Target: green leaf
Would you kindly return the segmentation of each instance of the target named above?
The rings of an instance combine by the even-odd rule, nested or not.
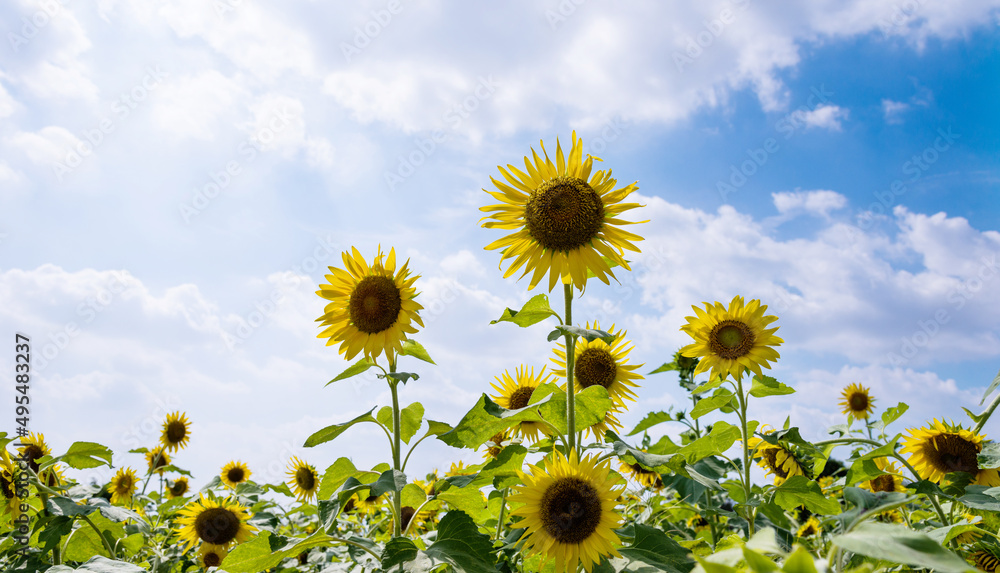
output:
[[[696,419],[717,409],[723,408],[724,413],[735,398],[734,394],[726,388],[718,388],[711,397],[702,398],[694,407],[689,414],[691,418]]]
[[[575,336],[583,338],[590,342],[597,339],[600,339],[609,344],[614,340],[615,336],[603,330],[591,329],[587,329],[579,327],[566,325],[560,325],[555,328],[565,335]]]
[[[419,375],[415,373],[403,372],[390,372],[384,376],[398,382],[405,384],[411,379],[415,380],[419,380]]]
[[[694,567],[695,563],[690,556],[690,552],[668,536],[660,529],[643,524],[636,523],[635,528],[635,536],[632,544],[619,550],[622,556],[627,558],[634,562],[642,562],[654,567],[658,570],[673,573],[686,573]]]
[[[490,324],[496,324],[500,322],[511,322],[521,327],[527,327],[542,321],[551,316],[559,317],[551,308],[549,304],[548,296],[544,294],[540,294],[533,297],[518,311],[508,308],[504,312],[499,319],[491,321]]]
[[[893,524],[865,522],[857,526],[851,532],[833,537],[832,542],[838,547],[866,556],[891,562],[930,569],[944,573],[964,573],[976,570],[959,557],[926,535],[913,531],[906,527]]]
[[[407,483],[407,479],[404,473],[398,470],[392,469],[382,473],[376,482],[371,484],[370,495],[379,496],[389,491],[401,491]]]
[[[698,395],[721,386],[724,384],[725,380],[722,376],[717,376],[702,384],[697,387],[692,391],[692,395]]]
[[[344,482],[358,471],[351,460],[345,457],[341,457],[326,469],[320,483],[320,487],[318,491],[318,499],[322,500],[329,499]]]
[[[976,524],[970,523],[959,523],[947,526],[926,530],[924,531],[930,538],[943,545],[947,544],[948,542],[964,533],[978,531],[981,535],[981,531]]]
[[[63,556],[66,561],[73,561],[84,562],[95,556],[111,557],[107,552],[95,528],[85,523],[71,537]],[[109,520],[98,513],[93,513],[89,518],[112,547],[116,546],[116,541],[122,539],[126,536],[124,526]]]
[[[897,406],[888,408],[881,414],[881,419],[883,426],[887,426],[891,423],[899,418],[908,410],[909,406],[903,402],[899,402]]]
[[[401,506],[409,506],[415,509],[425,502],[427,497],[425,490],[421,487],[413,483],[407,483],[402,489],[400,493],[401,497]]]
[[[57,458],[75,469],[85,469],[97,467],[104,465],[112,466],[112,451],[107,447],[97,443],[87,442],[75,442],[69,448],[66,454]]]
[[[1000,384],[1000,370],[987,388],[983,395],[981,400],[980,405],[983,405],[987,399]]]
[[[387,542],[380,559],[383,571],[391,571],[393,567],[416,559],[419,553],[419,550],[412,540],[406,537],[396,537]]]
[[[878,512],[880,508],[900,502],[906,498],[906,494],[901,492],[872,492],[856,487],[846,487],[843,491],[844,499],[853,504],[863,511],[867,512],[872,511]]]
[[[673,413],[660,411],[658,412],[651,412],[647,414],[645,418],[630,431],[626,436],[633,436],[663,422],[674,421]]]
[[[304,447],[312,447],[332,440],[354,425],[363,422],[369,422],[378,423],[376,419],[371,416],[372,411],[374,411],[374,407],[368,412],[361,415],[350,421],[344,423],[331,425],[311,435],[304,444]]]
[[[478,527],[470,516],[461,511],[450,511],[441,520],[438,526],[437,539],[425,552],[432,560],[451,564],[456,572],[471,573],[495,573],[493,553],[493,546],[488,536],[479,532]]]
[[[682,454],[689,463],[693,463],[706,457],[723,453],[729,449],[741,436],[740,428],[723,421],[718,421],[713,424],[711,432],[707,435],[703,436],[680,449],[678,453]]]
[[[471,485],[467,487],[459,485],[449,488],[438,494],[437,498],[447,503],[452,507],[463,512],[478,522],[482,522],[490,518],[487,502],[483,497],[481,490],[476,487]],[[473,477],[473,481],[479,476],[462,476],[465,477]],[[455,485],[455,480],[451,482]]]
[[[769,376],[759,376],[755,375],[752,382],[752,386],[749,395],[756,397],[762,397],[791,394],[795,392],[794,388],[786,385]]]
[[[799,545],[786,559],[781,570],[786,573],[817,573],[815,561],[808,551],[803,546]]]
[[[408,444],[410,440],[420,427],[422,422],[424,411],[423,405],[419,402],[414,402],[402,409],[400,413],[401,419],[400,427],[401,440]]]
[[[978,465],[981,470],[986,469],[991,469],[1000,467],[1000,443],[990,441],[985,443],[982,451],[977,456]]]
[[[648,375],[671,371],[676,371],[678,368],[676,362],[663,363],[664,364],[652,371],[647,374]]]
[[[47,501],[46,507],[52,515],[59,516],[67,516],[86,515],[98,510],[97,506],[88,504],[78,505],[75,500],[67,497],[59,496],[52,496]]]
[[[896,445],[898,441],[902,436],[901,432],[895,436],[886,444],[868,452],[859,459],[872,460],[882,457],[888,457],[894,454],[896,450]]]
[[[121,561],[114,560],[101,556],[94,556],[78,567],[74,571],[88,573],[145,573],[146,570],[136,565]],[[59,573],[63,571],[73,571],[72,568],[65,566],[57,566],[47,570],[52,573]]]
[[[328,382],[325,386],[327,386],[335,382],[353,377],[366,371],[376,365],[366,359],[368,358],[362,358],[342,372],[333,379]]]
[[[419,343],[412,339],[407,339],[402,343],[401,350],[397,353],[400,355],[408,355],[431,364],[435,364],[424,347]]]
[[[841,508],[839,502],[826,497],[817,483],[808,479],[804,476],[798,475],[789,478],[774,490],[774,502],[787,511],[791,511],[802,504],[813,513],[824,515],[833,515],[841,513]]]
[[[958,501],[972,509],[1000,512],[1000,487],[989,487],[978,485],[969,485],[966,489],[966,493]]]
[[[869,481],[887,473],[879,469],[873,460],[861,458],[855,461],[849,469],[845,481],[845,485],[849,486],[859,482]]]
[[[218,568],[231,573],[256,573],[275,566],[285,558],[280,550],[287,545],[287,538],[273,534],[267,531],[262,531],[259,535],[244,543],[237,545],[225,558]]]

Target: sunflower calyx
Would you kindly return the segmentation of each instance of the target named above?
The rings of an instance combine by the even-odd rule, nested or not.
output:
[[[596,329],[587,329],[579,327],[564,325],[560,325],[556,327],[556,331],[560,332],[563,336],[567,335],[575,337],[583,338],[589,342],[599,339],[609,344],[614,341],[615,335],[609,333],[605,331]],[[550,341],[555,339],[550,338]]]

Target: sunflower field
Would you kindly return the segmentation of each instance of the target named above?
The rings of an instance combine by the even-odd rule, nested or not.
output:
[[[0,433],[0,489],[3,493],[0,558],[3,571],[179,573],[212,569],[231,573],[375,571],[540,572],[817,573],[932,570],[950,573],[997,570],[1000,563],[1000,447],[982,432],[1000,401],[1000,375],[987,387],[979,412],[965,411],[969,421],[933,419],[916,428],[898,427],[907,404],[879,407],[868,389],[855,383],[842,390],[844,423],[825,430],[829,438],[813,442],[786,421],[750,419],[749,403],[796,391],[767,373],[780,356],[779,320],[761,300],[692,301],[693,314],[676,326],[692,339],[657,369],[633,363],[626,325],[601,323],[573,314],[573,302],[586,295],[588,280],[609,283],[630,270],[626,252],[641,251],[642,204],[627,202],[637,184],[619,185],[609,169],[599,169],[574,132],[567,152],[557,141],[553,158],[543,144],[519,165],[507,164],[484,190],[496,203],[482,207],[482,226],[506,233],[484,248],[499,251],[503,277],[527,278],[528,290],[540,289],[521,309],[497,309],[496,328],[548,329],[550,364],[510,364],[466,411],[448,420],[426,420],[421,403],[400,404],[398,388],[416,380],[435,362],[417,339],[423,325],[418,271],[379,246],[369,258],[356,248],[342,254],[343,267],[332,267],[316,293],[326,301],[318,335],[352,364],[327,382],[331,385],[371,370],[389,387],[392,406],[361,405],[355,418],[317,430],[304,442],[316,455],[288,460],[286,482],[260,484],[244,462],[220,460],[220,473],[203,484],[182,468],[194,421],[177,411],[164,418],[159,442],[130,451],[146,455],[146,467],[118,467],[109,483],[79,483],[74,471],[113,465],[117,453],[100,444],[78,440],[64,452],[53,452],[40,433],[17,438]],[[638,406],[636,389],[648,375],[675,379],[691,401],[687,409],[649,412],[634,428],[623,427],[620,415]],[[369,469],[329,454],[329,444],[359,424],[375,424],[386,436],[385,461]],[[456,464],[419,477],[407,472],[407,462],[425,439],[482,454],[479,465]],[[670,423],[676,432],[649,434],[655,426]],[[562,305],[549,300],[561,285]]]

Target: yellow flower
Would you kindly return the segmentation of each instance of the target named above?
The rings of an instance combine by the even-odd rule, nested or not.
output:
[[[874,461],[879,470],[887,472],[871,480],[866,480],[858,484],[858,487],[874,492],[906,492],[906,488],[903,484],[904,478],[900,470],[895,463],[890,461],[884,457],[878,457]]]
[[[491,437],[489,441],[485,443],[486,449],[483,455],[486,460],[491,460],[496,459],[504,448],[512,443],[509,429],[505,429]]]
[[[482,227],[515,231],[487,246],[486,250],[501,249],[501,267],[506,259],[514,259],[505,272],[505,279],[524,267],[522,277],[532,272],[528,290],[533,289],[545,274],[549,273],[549,291],[559,280],[583,290],[590,272],[605,284],[615,277],[606,259],[630,271],[623,249],[641,252],[632,242],[643,239],[618,227],[635,223],[618,218],[625,212],[642,205],[621,202],[638,188],[635,183],[615,190],[617,180],[612,178],[610,170],[592,172],[594,156],[583,158],[581,141],[573,131],[569,156],[565,157],[557,139],[556,163],[550,160],[542,143],[543,161],[532,148],[532,159],[524,158],[526,173],[509,164],[506,169],[498,167],[507,184],[490,177],[498,191],[483,190],[502,203],[479,209],[490,214],[481,220]]]
[[[509,497],[512,506],[522,504],[511,511],[511,515],[523,518],[517,525],[526,529],[521,538],[527,555],[542,554],[543,564],[554,558],[556,572],[576,572],[580,563],[588,572],[606,556],[620,556],[616,549],[620,542],[615,530],[623,520],[616,510],[616,500],[623,489],[615,486],[619,478],[611,473],[608,460],[598,464],[595,456],[587,456],[578,461],[576,452],[572,451],[568,459],[557,451],[546,462],[546,468],[530,465],[531,475],[518,471],[523,484],[513,486],[514,493]]]
[[[198,500],[192,502],[178,512],[181,517],[176,522],[181,526],[178,531],[181,542],[186,543],[185,552],[200,542],[223,546],[228,549],[231,545],[246,542],[257,528],[246,523],[250,516],[246,508],[234,501],[227,499],[218,500],[200,495]]]
[[[757,298],[745,305],[742,296],[734,296],[728,308],[717,301],[713,306],[706,302],[703,310],[694,305],[695,317],[686,317],[688,323],[680,328],[694,338],[695,342],[681,349],[681,354],[687,357],[701,357],[693,373],[697,375],[711,368],[710,378],[731,376],[739,380],[747,369],[762,376],[761,366],[770,369],[770,362],[780,357],[774,347],[782,343],[782,339],[773,335],[779,327],[766,328],[778,318],[772,315],[763,315],[767,308]]]
[[[757,437],[752,437],[747,441],[749,451],[756,450],[753,455],[753,459],[758,460],[758,465],[764,469],[766,474],[774,474],[774,485],[779,486],[790,477],[797,475],[807,475],[805,470],[792,452],[781,445],[771,444]],[[773,430],[763,432],[768,434],[773,433]]]
[[[168,485],[167,491],[169,499],[173,499],[178,497],[182,497],[189,491],[189,483],[187,478],[182,476],[178,478]]]
[[[546,373],[544,366],[536,377],[533,366],[530,373],[525,365],[515,369],[515,377],[510,376],[509,371],[505,371],[501,377],[494,377],[501,385],[493,384],[491,386],[501,394],[490,396],[501,407],[512,410],[524,408],[528,405],[534,391],[539,385],[555,381],[552,373]],[[538,440],[540,432],[545,435],[549,435],[549,429],[543,422],[520,422],[513,431],[529,442],[534,442]]]
[[[315,498],[320,484],[320,478],[315,468],[297,457],[293,457],[289,463],[287,475],[289,476],[288,483],[299,500],[304,503]]]
[[[385,495],[378,496],[368,495],[363,498],[359,496],[356,505],[359,511],[365,514],[372,515],[376,513],[381,507],[385,499]]]
[[[990,550],[984,546],[970,554],[970,559],[975,565],[977,569],[990,573],[994,573],[1000,570],[1000,557],[997,556],[995,550]]]
[[[131,500],[137,488],[138,478],[135,472],[131,467],[120,468],[111,481],[109,488],[112,496],[111,501],[112,504],[123,504]]]
[[[170,452],[174,452],[185,447],[189,441],[190,437],[190,422],[187,420],[186,415],[178,411],[167,415],[163,425],[163,429],[160,440],[161,444]]]
[[[855,383],[850,385],[844,389],[841,395],[842,399],[839,405],[843,407],[842,413],[859,420],[867,420],[874,409],[874,399],[869,396],[869,389]]]
[[[695,514],[688,518],[686,521],[687,526],[696,532],[696,533],[710,529],[711,525],[709,521],[703,516],[699,514]]]
[[[10,512],[15,519],[21,515],[20,506],[21,501],[17,496],[17,486],[18,470],[16,465],[12,461],[5,448],[0,449],[0,492],[4,496],[0,500],[3,504],[4,512]]]
[[[218,567],[228,554],[227,548],[223,545],[217,545],[209,543],[202,543],[199,550],[199,560],[204,568]]]
[[[167,453],[164,450],[163,446],[157,446],[146,453],[147,464],[149,473],[155,472],[160,474],[164,474],[164,468],[171,464],[171,460]]]
[[[905,439],[901,452],[910,454],[908,461],[922,478],[939,483],[947,473],[962,472],[972,474],[975,484],[993,487],[1000,486],[1000,472],[997,468],[989,469],[980,469],[976,456],[982,451],[984,435],[976,434],[959,426],[935,420],[925,428],[909,429],[909,435]]]
[[[620,468],[622,473],[628,477],[630,477],[643,486],[657,491],[663,488],[662,476],[658,472],[647,469],[637,463],[629,464],[624,462],[620,462]]]
[[[797,532],[797,537],[808,537],[816,535],[822,531],[821,525],[816,517],[812,516],[804,523],[800,527]]]
[[[318,320],[324,329],[317,337],[328,338],[327,346],[340,342],[339,352],[349,361],[362,351],[365,357],[373,360],[383,353],[389,362],[393,363],[407,335],[417,331],[413,324],[424,325],[418,313],[423,307],[414,300],[417,294],[413,286],[418,276],[409,277],[408,260],[397,272],[395,252],[392,248],[387,256],[379,249],[370,267],[357,248],[352,248],[352,252],[341,254],[346,269],[329,267],[330,273],[325,277],[331,284],[321,284],[317,295],[332,302],[325,306],[324,313]]]
[[[27,438],[22,438],[18,450],[21,458],[26,460],[30,469],[37,474],[40,468],[38,461],[43,457],[47,455],[51,455],[52,451],[46,443],[43,434],[31,432]]]
[[[223,484],[230,488],[234,488],[239,484],[248,481],[252,472],[248,468],[247,464],[237,460],[233,460],[226,464],[221,471],[220,477]]]

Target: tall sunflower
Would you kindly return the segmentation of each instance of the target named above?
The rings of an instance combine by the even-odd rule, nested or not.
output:
[[[873,460],[879,470],[886,472],[873,479],[861,482],[858,487],[874,492],[907,492],[906,488],[903,484],[904,478],[900,470],[895,463],[884,457],[880,457]]]
[[[170,452],[175,452],[186,447],[190,437],[190,424],[185,414],[178,411],[167,415],[163,425],[163,429],[160,440],[161,444]]]
[[[168,498],[171,499],[182,497],[189,491],[190,487],[187,477],[182,476],[170,483],[169,483],[167,488]]]
[[[814,536],[822,532],[822,528],[820,522],[815,516],[811,516],[806,522],[801,525],[797,531],[796,536],[802,538]]]
[[[527,555],[541,553],[543,564],[554,558],[556,571],[575,572],[581,562],[588,573],[606,556],[620,556],[615,547],[621,543],[615,531],[623,519],[616,510],[616,500],[625,488],[615,485],[621,479],[611,472],[608,460],[598,464],[595,456],[587,456],[579,461],[574,449],[568,459],[557,451],[546,462],[546,468],[530,465],[531,475],[517,470],[523,485],[513,485],[514,493],[508,497],[512,504],[524,504],[511,511],[511,515],[523,518],[517,525],[526,529],[520,540],[524,542]]]
[[[304,503],[315,498],[320,482],[319,476],[315,468],[297,457],[293,457],[289,462],[288,481],[298,499]]]
[[[243,543],[251,537],[256,528],[246,523],[250,516],[246,508],[235,501],[228,499],[217,499],[200,494],[199,500],[192,502],[179,511],[180,518],[176,522],[181,526],[177,529],[181,542],[186,543],[185,552],[200,542],[229,547],[233,544]]]
[[[641,251],[632,243],[643,239],[618,227],[637,223],[620,219],[621,214],[642,205],[621,202],[638,188],[635,183],[616,189],[617,180],[611,177],[611,170],[592,172],[594,157],[583,158],[582,142],[573,131],[570,154],[566,158],[557,139],[556,163],[548,157],[542,142],[543,161],[532,148],[532,159],[524,158],[526,173],[511,165],[498,167],[507,184],[490,177],[498,191],[483,190],[503,203],[479,208],[490,214],[481,220],[482,227],[515,231],[487,246],[486,250],[501,249],[501,260],[514,259],[504,274],[505,279],[524,267],[522,277],[532,272],[528,290],[534,288],[545,274],[549,273],[549,291],[559,280],[583,290],[589,272],[608,285],[608,277],[615,278],[610,265],[602,257],[630,271],[627,261],[623,258],[624,250]]]
[[[217,545],[209,543],[202,543],[199,549],[199,560],[204,568],[218,567],[229,553],[225,545]]]
[[[950,472],[966,472],[973,476],[975,484],[993,487],[1000,486],[1000,469],[994,468],[988,469],[980,468],[977,457],[982,449],[985,436],[963,429],[960,425],[948,424],[936,419],[926,427],[908,430],[909,436],[905,437],[901,452],[910,454],[908,461],[923,478],[938,483]]]
[[[46,443],[43,434],[31,432],[27,438],[22,438],[18,450],[21,458],[27,461],[29,468],[37,474],[40,468],[38,461],[43,457],[47,455],[51,455],[52,451]]]
[[[171,460],[169,456],[162,445],[154,448],[146,453],[147,464],[149,473],[158,473],[162,475],[165,467],[171,464]]]
[[[137,488],[138,478],[134,470],[129,467],[124,467],[119,469],[111,481],[109,487],[111,494],[111,504],[122,504],[131,500]]]
[[[383,353],[391,364],[407,336],[417,331],[414,323],[424,327],[418,313],[423,307],[413,299],[418,295],[413,285],[419,276],[409,276],[408,261],[397,271],[395,250],[391,249],[387,256],[379,249],[370,266],[357,249],[352,247],[352,252],[342,254],[345,269],[329,267],[331,274],[325,275],[330,284],[321,284],[317,295],[332,302],[325,306],[324,313],[317,321],[325,328],[317,337],[328,338],[327,346],[340,342],[339,352],[350,360],[363,351],[365,357],[373,360]]]
[[[756,298],[746,305],[742,296],[735,296],[727,309],[720,301],[712,305],[706,302],[704,310],[693,306],[696,316],[685,317],[688,323],[680,328],[694,338],[695,342],[680,349],[683,356],[701,358],[694,371],[693,376],[711,369],[710,377],[714,379],[717,375],[738,378],[747,370],[762,376],[761,367],[770,368],[770,362],[780,357],[774,347],[784,342],[774,334],[779,327],[766,328],[778,318],[772,315],[763,315],[767,308]]]
[[[535,389],[540,385],[554,381],[553,374],[545,371],[547,367],[543,367],[536,377],[533,366],[530,371],[523,365],[516,369],[513,378],[507,370],[499,377],[494,377],[501,385],[492,384],[492,387],[500,393],[491,397],[497,404],[504,408],[513,410],[527,407]],[[522,421],[514,428],[514,432],[529,442],[536,442],[539,438],[539,433],[549,435],[549,429],[546,425],[540,422]]]
[[[858,420],[867,420],[874,409],[874,398],[870,397],[869,389],[862,386],[856,383],[852,383],[843,390],[841,395],[842,401],[838,404],[843,407],[842,413]]]
[[[239,484],[248,481],[252,472],[244,462],[237,460],[232,460],[221,469],[220,479],[228,488],[234,488]]]
[[[774,474],[774,485],[779,486],[790,477],[797,475],[808,476],[804,467],[792,451],[779,444],[777,445],[771,444],[758,437],[752,437],[747,441],[748,449],[754,452],[753,459],[758,460],[758,465],[765,470],[765,474]],[[764,432],[770,434],[773,430]]]

